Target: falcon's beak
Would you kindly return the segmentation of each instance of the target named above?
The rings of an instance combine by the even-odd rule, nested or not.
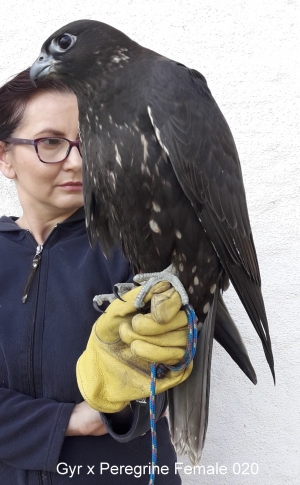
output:
[[[30,79],[33,85],[36,87],[36,81],[39,81],[45,79],[50,72],[54,71],[54,66],[55,62],[52,56],[45,54],[42,50],[39,56],[33,64],[30,69]]]

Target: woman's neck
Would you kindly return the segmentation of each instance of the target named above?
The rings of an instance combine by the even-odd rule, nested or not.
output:
[[[61,215],[51,216],[50,213],[47,217],[44,213],[43,216],[38,214],[34,214],[30,213],[29,215],[24,212],[22,216],[17,220],[16,219],[16,224],[20,227],[29,231],[34,238],[38,244],[43,245],[49,235],[56,225],[64,221],[74,213],[74,209],[69,213],[65,213]]]

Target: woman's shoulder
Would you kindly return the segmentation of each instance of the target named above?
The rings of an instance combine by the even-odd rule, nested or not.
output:
[[[0,217],[0,241],[4,242],[5,244],[9,244],[9,241],[14,241],[19,240],[17,241],[24,239],[25,235],[25,231],[18,226],[15,221],[19,218],[13,216],[9,217],[4,215],[5,216]]]
[[[18,225],[17,225],[15,221],[19,218],[15,216],[8,216],[4,215],[0,217],[0,232],[13,231],[15,231],[20,229]]]

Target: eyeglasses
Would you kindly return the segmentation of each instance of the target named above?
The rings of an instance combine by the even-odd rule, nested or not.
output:
[[[70,152],[73,147],[77,147],[80,155],[82,157],[81,140],[72,141],[65,138],[59,137],[47,137],[35,139],[34,140],[18,138],[12,138],[7,138],[5,141],[14,145],[33,145],[35,148],[38,157],[41,162],[51,164],[55,163],[59,163],[65,160],[69,156]]]

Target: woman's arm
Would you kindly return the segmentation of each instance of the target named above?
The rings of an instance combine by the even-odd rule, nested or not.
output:
[[[0,459],[7,464],[21,469],[36,470],[55,471],[58,461],[61,448],[72,412],[74,408],[74,403],[61,403],[51,399],[45,398],[40,398],[36,399],[11,389],[0,388]]]

